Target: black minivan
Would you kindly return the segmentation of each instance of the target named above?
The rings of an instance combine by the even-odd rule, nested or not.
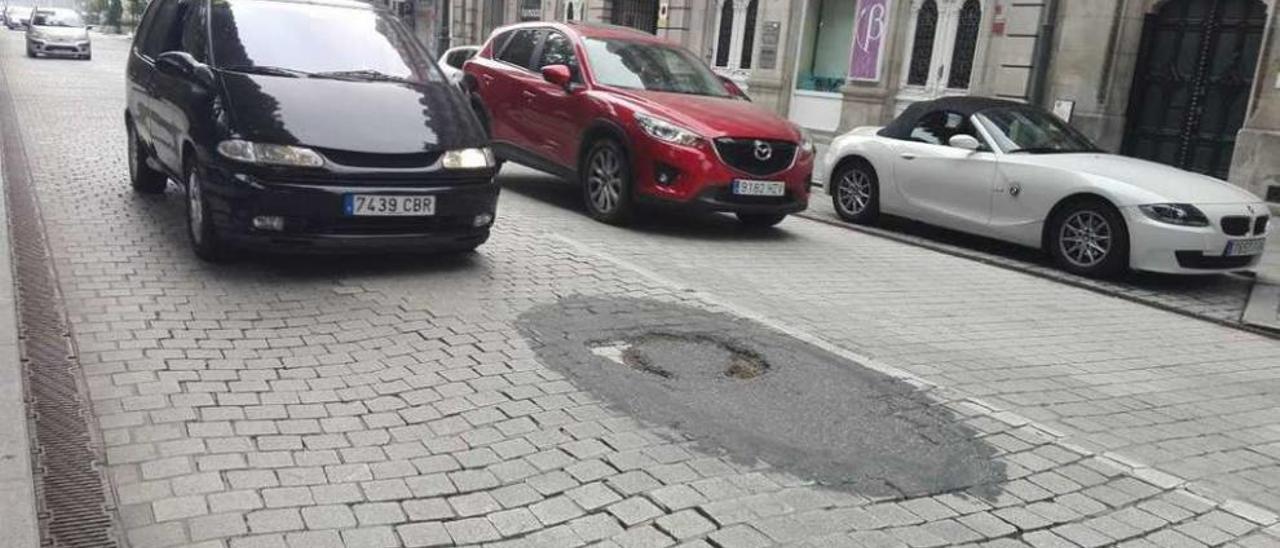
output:
[[[187,231],[196,254],[207,261],[221,258],[230,247],[250,247],[284,251],[458,251],[474,249],[486,241],[497,209],[496,166],[483,129],[457,90],[447,82],[427,50],[396,17],[367,3],[344,0],[152,0],[135,37],[128,63],[126,125],[132,186],[139,193],[162,193],[171,177],[186,188]]]

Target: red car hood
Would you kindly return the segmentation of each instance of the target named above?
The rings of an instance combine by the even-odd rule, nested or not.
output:
[[[655,115],[692,130],[707,138],[732,137],[800,142],[801,136],[793,124],[770,111],[749,102],[737,99],[639,90],[615,90],[617,94],[630,100],[638,106],[637,110]]]

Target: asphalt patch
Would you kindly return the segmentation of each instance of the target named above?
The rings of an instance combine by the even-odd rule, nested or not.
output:
[[[959,416],[911,385],[751,321],[686,306],[647,300],[574,297],[534,308],[521,315],[517,325],[543,364],[566,375],[581,387],[636,418],[677,429],[708,451],[722,451],[736,462],[752,465],[762,462],[827,487],[882,497],[916,497],[963,490],[984,497],[995,496],[1006,479],[1004,465],[995,458],[997,449],[978,438],[978,432],[962,423]]]

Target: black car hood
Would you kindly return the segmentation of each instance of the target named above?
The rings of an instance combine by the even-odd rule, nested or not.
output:
[[[488,141],[474,116],[452,87],[445,83],[415,84],[269,76],[221,71],[221,79],[231,116],[235,136],[251,141],[366,153],[400,154],[482,146]]]

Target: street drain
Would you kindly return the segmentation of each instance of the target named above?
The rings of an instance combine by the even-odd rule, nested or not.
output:
[[[100,548],[118,546],[111,507],[99,465],[102,461],[91,423],[86,389],[75,353],[46,241],[37,195],[29,176],[20,133],[12,133],[3,142],[3,158],[15,272],[24,383],[33,426],[35,487],[41,533],[41,546],[53,547]],[[0,70],[0,127],[19,128],[4,73]]]
[[[995,458],[997,451],[952,411],[909,383],[893,378],[784,334],[743,319],[680,305],[647,300],[578,297],[536,307],[522,314],[516,324],[544,365],[561,372],[578,386],[638,419],[673,428],[711,454],[722,454],[749,467],[761,462],[824,486],[880,497],[914,497],[962,490],[979,497],[995,497],[1006,478],[1004,465]]]

